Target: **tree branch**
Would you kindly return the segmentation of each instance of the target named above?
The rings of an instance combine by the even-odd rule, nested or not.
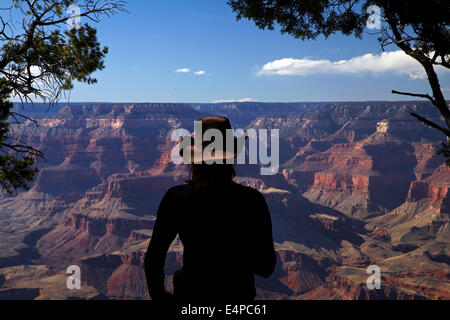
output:
[[[0,144],[3,150],[3,146],[4,147],[8,148],[18,153],[28,153],[34,156],[41,157],[43,158],[43,153],[40,151],[30,146],[24,145],[13,145],[5,143],[0,143]]]
[[[393,95],[394,94],[410,96],[416,97],[423,98],[430,100],[433,104],[435,103],[434,99],[429,95],[427,94],[418,94],[406,92],[402,92],[394,90],[392,90]]]
[[[411,115],[420,121],[426,124],[427,125],[432,127],[443,132],[448,137],[450,137],[450,130],[447,129],[425,118],[415,113],[410,113]]]

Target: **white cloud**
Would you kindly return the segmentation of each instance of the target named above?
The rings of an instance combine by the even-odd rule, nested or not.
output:
[[[207,74],[205,73],[207,72],[203,70],[199,70],[199,71],[194,72],[194,74],[199,76]]]
[[[225,103],[242,102],[255,102],[255,100],[251,98],[244,98],[240,99],[233,99],[217,100],[213,101],[213,103]]]
[[[392,72],[398,74],[410,76],[411,79],[422,79],[427,77],[421,65],[415,60],[404,53],[403,51],[384,52],[379,54],[367,54],[352,58],[348,60],[332,61],[323,59],[321,60],[314,60],[307,58],[300,59],[286,58],[272,61],[266,64],[258,71],[257,75],[275,75],[298,76],[317,74],[354,74],[367,72],[377,74]],[[447,71],[444,67],[439,67],[435,69],[439,72]]]
[[[180,68],[175,71],[177,73],[187,73],[191,72],[191,69],[189,68]]]

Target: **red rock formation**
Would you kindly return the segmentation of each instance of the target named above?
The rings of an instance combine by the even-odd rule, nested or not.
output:
[[[417,165],[415,169],[416,180],[421,180],[426,178],[433,174],[434,170],[438,167],[443,163],[443,157],[438,155],[437,154],[437,149],[435,145],[431,144],[413,143],[413,146],[415,150],[415,154],[417,159]]]
[[[277,253],[278,253],[281,269],[276,271],[275,275],[281,283],[291,290],[292,294],[299,294],[307,292],[320,286],[324,281],[326,273],[324,269],[315,260],[308,256],[297,252],[284,250],[278,250]]]
[[[280,128],[281,161],[287,160],[280,175],[260,177],[258,167],[243,166],[236,169],[242,177],[235,180],[260,190],[266,198],[271,212],[278,255],[277,269],[269,280],[257,282],[259,297],[285,298],[394,299],[431,297],[435,295],[448,296],[436,279],[448,280],[446,246],[450,233],[450,224],[447,217],[450,210],[449,177],[448,167],[441,167],[433,174],[440,161],[432,145],[419,143],[422,136],[434,142],[432,131],[409,117],[410,110],[425,114],[429,105],[376,104],[326,104],[321,107],[303,107],[301,115],[292,114],[249,118],[247,110],[233,104],[225,106],[220,112],[234,115],[246,125],[253,120],[251,128]],[[30,263],[41,254],[40,261],[63,269],[70,263],[81,263],[83,280],[96,288],[106,297],[121,299],[137,299],[148,298],[143,269],[143,256],[150,237],[158,204],[164,193],[171,186],[182,183],[188,172],[186,166],[178,167],[171,163],[170,153],[174,143],[169,140],[171,130],[181,127],[192,130],[193,121],[202,115],[185,106],[153,104],[149,105],[107,105],[63,108],[55,117],[40,120],[40,127],[26,126],[20,131],[21,139],[44,151],[48,161],[31,191],[12,199],[0,199],[0,235],[7,245],[17,243],[19,255],[0,258],[10,264]],[[367,291],[364,282],[366,264],[381,263],[386,260],[392,270],[383,277],[387,285],[380,291]],[[181,248],[169,251],[167,285],[170,290],[170,274],[179,269],[182,261]],[[367,216],[384,213],[389,209],[393,212],[370,220],[367,231],[362,228]],[[359,223],[335,211],[363,219]],[[423,290],[419,283],[429,280]]]
[[[412,294],[403,290],[399,290],[395,287],[390,285],[382,285],[380,289],[369,290],[366,283],[356,283],[348,278],[338,274],[332,274],[326,279],[326,283],[324,284],[324,288],[328,289],[328,295],[332,297],[337,297],[344,300],[411,300],[424,299],[424,297],[417,294]]]
[[[331,216],[323,214],[313,214],[315,215],[311,215],[311,218],[319,223],[325,230],[333,232],[337,232],[345,230],[347,226],[346,227],[346,222],[344,218],[334,217],[336,216]]]
[[[172,129],[181,127],[191,130],[194,121],[202,116],[186,105],[156,104],[140,104],[138,105],[95,105],[79,107],[69,106],[62,108],[59,113],[51,118],[39,120],[39,126],[29,125],[21,128],[19,134],[21,140],[43,151],[46,155],[47,162],[44,166],[74,166],[94,169],[97,175],[103,179],[107,179],[113,173],[133,173],[150,169],[154,163],[161,155],[159,147],[165,145]]]
[[[376,240],[389,242],[392,240],[388,231],[380,227],[378,227],[372,232],[371,237],[372,238]]]
[[[130,235],[128,239],[128,242],[132,243],[133,242],[141,242],[141,241],[150,239],[152,235],[152,230],[148,230],[145,229],[141,230],[135,230],[131,231]]]
[[[80,259],[79,263],[81,268],[82,283],[86,284],[91,285],[97,289],[100,293],[105,294],[107,293],[107,281],[110,277],[113,272],[122,264],[122,260],[120,256],[116,255],[108,255],[104,254],[104,255],[97,256]]]
[[[310,186],[314,184],[315,178],[315,172],[313,171],[304,171],[288,169],[284,169],[283,174],[285,178],[287,183],[293,185],[301,191],[303,192],[307,190]]]
[[[154,225],[154,219],[141,219],[137,217],[125,217],[110,218],[90,216],[89,215],[73,213],[66,222],[64,226],[59,227],[42,237],[37,244],[40,254],[44,256],[49,263],[54,263],[57,261],[65,261],[72,262],[84,256],[99,253],[110,253],[120,249],[124,243],[128,241],[133,231],[137,230],[152,229]],[[71,252],[70,256],[66,256],[65,252]]]
[[[435,209],[443,213],[449,214],[448,205],[450,194],[449,190],[450,186],[450,168],[444,164],[437,168],[432,175],[423,180],[412,182],[408,195],[407,200],[408,203],[417,202],[426,199],[429,201],[430,208]]]
[[[304,162],[294,169],[290,169],[288,178],[293,176],[300,171],[304,177],[306,172],[314,172],[314,181],[305,195],[309,199],[318,203],[335,208],[348,215],[367,215],[371,212],[376,213],[384,209],[392,209],[401,204],[406,197],[410,182],[414,179],[413,171],[416,162],[412,147],[391,136],[389,133],[381,132],[383,128],[379,128],[380,131],[359,142],[352,144],[336,144],[326,151],[307,156]]]

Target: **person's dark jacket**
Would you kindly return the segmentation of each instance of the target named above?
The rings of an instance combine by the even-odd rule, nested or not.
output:
[[[168,297],[164,284],[164,267],[167,250],[178,233],[184,248],[182,270],[176,273],[174,277],[175,298],[181,299],[216,300],[230,299],[251,300],[255,298],[254,274],[266,278],[272,274],[276,260],[272,234],[271,217],[263,195],[256,190],[233,182],[202,188],[189,184],[172,188],[164,196],[160,204],[152,236],[145,259],[145,271],[150,294],[153,299]]]

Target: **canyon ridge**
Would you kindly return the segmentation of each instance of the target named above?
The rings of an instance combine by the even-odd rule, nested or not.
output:
[[[409,116],[414,112],[437,122],[441,117],[431,104],[422,102],[256,103],[254,102],[205,104],[74,104],[54,107],[49,111],[27,106],[23,112],[38,121],[14,124],[14,131],[22,141],[44,152],[46,160],[39,163],[40,170],[29,190],[13,197],[0,195],[0,299],[149,299],[143,266],[144,256],[151,237],[159,202],[168,188],[183,183],[188,174],[187,166],[174,166],[170,156],[175,143],[170,140],[172,131],[179,128],[193,131],[194,121],[209,115],[227,115],[235,128],[280,129],[280,171],[274,176],[261,176],[258,165],[238,165],[236,182],[258,189],[265,197],[271,213],[278,262],[274,274],[268,279],[256,279],[257,299],[450,299],[450,169],[436,153],[444,136]],[[167,290],[172,290],[172,275],[181,267],[183,247],[178,238],[171,246],[166,260]],[[80,290],[68,290],[66,268],[74,264],[81,268],[82,285]],[[369,290],[367,267],[377,265],[381,270],[381,289]]]

